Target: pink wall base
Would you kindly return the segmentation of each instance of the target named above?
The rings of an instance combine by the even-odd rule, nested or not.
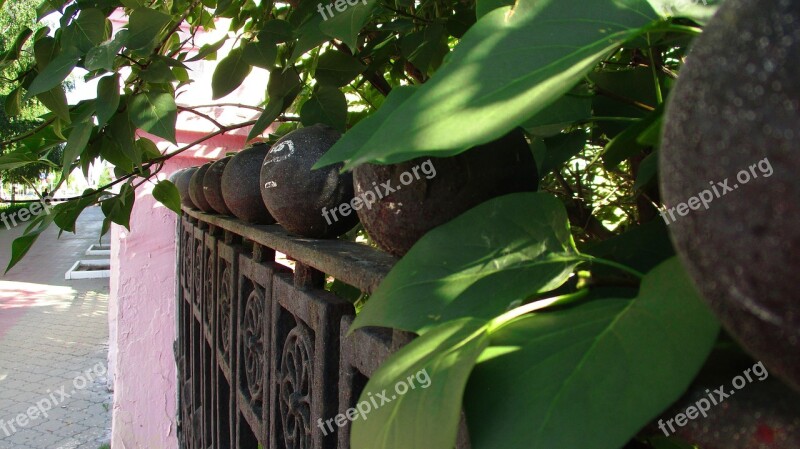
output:
[[[109,310],[110,341],[109,354],[109,372],[114,385],[111,446],[115,449],[174,449],[178,448],[177,431],[177,370],[172,346],[176,338],[176,235],[177,215],[156,201],[151,195],[153,184],[146,184],[137,189],[135,203],[130,222],[131,231],[116,225],[111,229],[111,270]],[[244,145],[245,136],[221,136],[207,142],[195,151],[182,154],[169,160],[158,177],[162,180],[179,169],[197,165],[223,157],[225,152],[240,150]],[[192,136],[185,133],[179,133],[179,141],[193,141]]]

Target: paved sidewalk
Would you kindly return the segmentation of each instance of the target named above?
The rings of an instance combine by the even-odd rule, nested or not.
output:
[[[42,235],[26,257],[6,275],[0,275],[0,449],[96,449],[110,440],[111,398],[107,385],[108,320],[107,315],[108,279],[88,280],[64,280],[65,272],[79,259],[93,259],[84,253],[90,245],[97,242],[103,214],[95,207],[86,211],[77,223],[78,235],[65,233],[58,241],[56,226]],[[22,232],[20,228],[8,230],[0,229],[0,274],[8,263],[12,240]]]

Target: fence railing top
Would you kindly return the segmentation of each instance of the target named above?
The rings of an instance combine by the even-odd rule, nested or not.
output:
[[[327,240],[298,237],[290,234],[278,225],[258,225],[246,223],[234,218],[209,214],[193,209],[183,208],[183,212],[188,216],[222,229],[264,246],[285,254],[291,259],[312,267],[326,274],[369,293],[373,292],[398,260],[393,256],[363,244],[341,240]]]

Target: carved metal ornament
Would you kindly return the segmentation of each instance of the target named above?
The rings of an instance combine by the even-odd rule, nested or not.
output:
[[[243,349],[245,372],[251,404],[256,405],[263,402],[264,397],[263,386],[263,374],[266,363],[264,355],[263,327],[264,323],[264,297],[257,286],[248,297],[244,313],[242,330],[244,347]]]
[[[313,361],[313,340],[304,325],[300,324],[289,333],[284,345],[280,369],[280,409],[285,447],[289,449],[305,449],[310,447],[311,429],[311,404]]]
[[[230,354],[231,346],[231,323],[232,291],[233,281],[230,268],[227,264],[222,274],[220,282],[219,299],[220,312],[219,315],[221,336],[220,337],[220,343],[223,353],[226,357]]]
[[[208,258],[206,269],[205,286],[206,310],[206,320],[210,327],[213,323],[214,303],[214,278],[215,258],[212,253]]]

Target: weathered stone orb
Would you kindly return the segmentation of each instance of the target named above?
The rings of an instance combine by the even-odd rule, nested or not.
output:
[[[190,182],[192,177],[199,167],[192,167],[181,170],[178,174],[175,175],[175,184],[180,194],[182,204],[187,207],[195,209],[199,208],[192,201],[190,193]]]
[[[800,56],[800,9],[797,2],[786,0],[731,0],[725,1],[691,49],[668,104],[660,160],[660,182],[675,247],[696,285],[724,325],[746,350],[796,389],[800,390],[800,252]]]
[[[274,224],[275,220],[270,214],[262,200],[259,184],[259,177],[262,163],[270,147],[264,143],[259,143],[238,153],[227,163],[222,176],[222,193],[225,204],[234,216],[244,221],[256,224]]]
[[[206,173],[203,180],[203,190],[205,198],[213,210],[220,214],[227,215],[232,215],[224,201],[222,191],[222,177],[224,170],[231,158],[232,157],[228,156],[211,164]]]
[[[327,126],[318,124],[293,131],[276,142],[264,161],[260,177],[263,202],[274,217],[287,231],[300,236],[318,238],[332,238],[344,234],[357,224],[358,218],[355,212],[342,209],[342,205],[349,204],[353,197],[352,173],[339,174],[342,164],[330,166],[315,170],[310,169],[341,136],[339,132]]]
[[[538,173],[531,151],[522,131],[516,130],[500,139],[474,148],[453,157],[441,158],[421,158],[397,164],[387,165],[364,164],[354,169],[355,196],[364,200],[365,206],[357,210],[360,220],[370,236],[381,248],[396,256],[403,256],[428,231],[449,221],[481,203],[495,197],[517,192],[536,191],[538,184]]]
[[[192,201],[199,209],[205,212],[213,213],[214,210],[206,199],[203,189],[203,182],[205,175],[212,163],[209,162],[199,167],[190,178],[189,194],[190,194]]]

